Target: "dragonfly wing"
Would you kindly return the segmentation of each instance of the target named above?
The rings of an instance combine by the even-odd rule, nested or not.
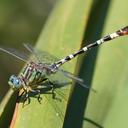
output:
[[[23,45],[30,53],[35,54],[33,53],[34,51],[30,44],[28,44],[24,43]]]
[[[34,49],[31,45],[27,43],[28,44],[24,43],[23,46],[31,53],[32,57],[31,59],[35,61],[36,62],[40,62],[40,59],[39,59],[37,54]]]
[[[42,51],[38,49],[34,48],[34,47],[27,43],[28,44],[24,44],[24,47],[37,58],[38,62],[42,62],[41,63],[50,65],[52,63],[57,62],[55,61],[60,60],[58,59],[52,55],[51,55],[48,53],[44,51]]]
[[[24,62],[27,62],[28,56],[28,55],[23,52],[17,50],[13,48],[1,47],[0,46],[0,51],[4,52],[20,60]]]
[[[75,75],[71,73],[62,69],[57,69],[65,75],[63,76],[65,76],[71,79],[76,82],[80,85],[85,88],[89,89],[91,88],[85,84],[83,79],[82,79],[78,77],[74,76]],[[96,90],[95,89],[91,89],[92,91],[96,92]]]

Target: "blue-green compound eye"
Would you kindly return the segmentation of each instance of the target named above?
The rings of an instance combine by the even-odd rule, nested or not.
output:
[[[21,88],[22,87],[20,79],[16,76],[14,75],[12,75],[9,79],[8,83],[13,90],[17,90]]]

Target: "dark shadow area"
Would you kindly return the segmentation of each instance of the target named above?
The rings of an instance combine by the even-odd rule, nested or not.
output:
[[[83,88],[75,84],[74,88],[73,88],[70,96],[70,100],[69,100],[67,109],[65,117],[65,122],[64,120],[63,128],[82,128],[83,122],[84,121],[83,119],[87,104],[89,92],[89,90]],[[88,44],[90,44],[90,42],[88,43],[84,43],[90,41],[92,42],[95,41],[100,38],[101,38],[101,34],[103,30],[105,21],[106,20],[106,16],[109,8],[110,0],[106,0],[102,1],[103,0],[97,0],[93,2],[92,9],[90,13],[88,21],[87,26],[83,40],[82,47]],[[80,78],[84,79],[84,80],[86,83],[86,85],[91,86],[92,79],[96,61],[98,50],[98,48],[94,48],[85,55],[78,58],[78,62],[76,68],[77,68],[76,72],[78,72]],[[92,123],[93,126],[96,124]],[[97,92],[99,91],[97,90],[96,90]],[[87,121],[86,119],[85,121]],[[94,122],[96,122],[95,120]]]
[[[15,105],[17,98],[18,93],[16,92],[17,93],[13,93],[9,100],[9,101],[4,109],[4,110],[1,116],[0,117],[0,128],[9,128],[12,118],[15,108]]]

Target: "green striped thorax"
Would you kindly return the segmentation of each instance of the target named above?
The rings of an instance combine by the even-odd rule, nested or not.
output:
[[[31,62],[27,64],[23,69],[19,75],[19,76],[12,75],[9,79],[8,83],[13,90],[15,91],[20,89],[24,86],[22,85],[25,84],[25,86],[31,86],[31,87],[37,83],[40,83],[46,80],[49,74],[50,76],[51,72],[49,72],[51,69],[50,70],[45,67],[43,67],[41,63],[36,64],[36,63]]]

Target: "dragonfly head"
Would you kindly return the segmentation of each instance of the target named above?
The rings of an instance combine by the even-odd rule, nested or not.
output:
[[[22,86],[21,81],[17,76],[13,75],[9,78],[9,79],[8,83],[13,90],[16,91],[14,90],[19,90]]]

